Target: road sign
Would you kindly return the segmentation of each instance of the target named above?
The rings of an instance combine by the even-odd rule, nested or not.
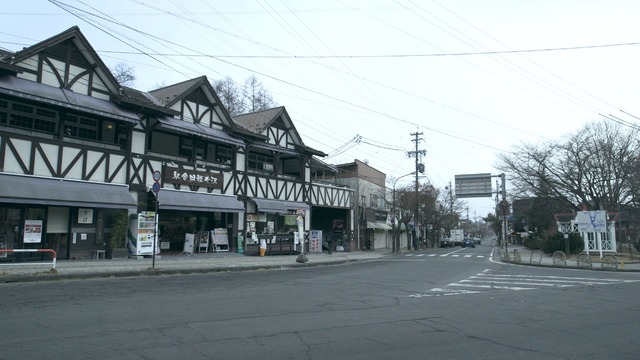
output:
[[[152,187],[152,191],[157,194],[160,190],[160,184],[157,182],[155,182]]]
[[[483,173],[481,174],[473,174],[455,175],[455,194],[457,198],[491,197],[493,192],[491,181],[491,173]]]
[[[156,171],[158,170],[154,171],[153,176],[153,180],[157,182],[158,181],[160,180],[161,176],[161,175],[160,171]]]

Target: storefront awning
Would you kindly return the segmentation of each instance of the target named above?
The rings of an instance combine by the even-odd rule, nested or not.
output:
[[[197,211],[210,212],[230,212],[239,213],[244,212],[244,207],[242,203],[237,200],[236,196],[213,194],[161,189],[158,194],[158,200],[159,208],[165,210]]]
[[[273,213],[287,213],[292,210],[309,210],[309,206],[304,203],[267,199],[251,198],[257,205],[260,212]]]
[[[377,222],[367,222],[367,229],[389,230],[392,230],[392,227],[386,224],[387,223]]]
[[[0,202],[5,203],[34,204],[41,204],[55,206],[67,206],[97,208],[135,209],[137,205],[136,201],[130,193],[127,185],[112,184],[50,178],[4,174],[0,174]]]

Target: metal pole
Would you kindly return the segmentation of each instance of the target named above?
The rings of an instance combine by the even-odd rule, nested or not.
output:
[[[503,206],[502,204],[503,210],[503,219],[504,235],[504,239],[506,256],[508,256],[507,225],[506,218],[506,214],[508,206],[508,203],[506,199],[506,185],[505,174],[503,173],[501,174],[500,174],[502,185],[501,183],[501,187]]]
[[[417,239],[419,235],[418,235],[420,230],[419,225],[419,194],[418,171],[418,156],[416,156],[416,163],[415,186],[415,200],[416,204],[415,204],[414,227],[413,246],[413,250],[418,250],[419,248]]]
[[[397,179],[395,180],[393,184],[393,198],[392,196],[393,201],[392,208],[392,226],[393,224],[392,233],[392,252],[396,254],[397,249],[396,244],[396,222],[395,207],[396,197],[395,199],[396,191],[395,187]]]
[[[154,236],[152,252],[152,269],[155,269],[156,247],[157,245],[157,239],[158,217],[158,202],[159,192],[155,192],[155,198],[154,227]]]

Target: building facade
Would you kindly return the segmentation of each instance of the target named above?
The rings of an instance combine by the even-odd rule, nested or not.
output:
[[[386,199],[386,174],[357,159],[353,162],[337,165],[338,170],[335,181],[354,190],[357,203],[355,210],[356,226],[356,246],[361,249],[369,250],[382,249],[388,249],[392,248],[391,227],[387,222],[388,215]]]
[[[312,176],[324,153],[304,145],[284,107],[233,119],[224,108],[208,80],[203,76],[148,92],[144,92],[120,85],[77,27],[73,28],[15,53],[0,52],[0,247],[8,249],[49,248],[57,251],[59,260],[90,258],[107,249],[112,227],[118,215],[125,212],[134,224],[141,213],[157,217],[158,227],[153,233],[164,251],[184,251],[186,234],[196,235],[195,243],[206,237],[211,249],[244,251],[252,247],[255,233],[264,232],[291,237],[292,216],[303,219],[304,232],[319,227],[331,227],[336,217],[348,222],[353,218],[353,190],[336,185],[313,182]],[[39,253],[23,253],[17,258],[4,257],[3,261],[39,259]],[[267,121],[257,128],[249,121],[258,115]],[[140,239],[130,234],[133,244]],[[211,243],[214,233],[219,243]]]

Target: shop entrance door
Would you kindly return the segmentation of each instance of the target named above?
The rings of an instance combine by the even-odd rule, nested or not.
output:
[[[17,249],[21,243],[20,234],[20,218],[21,212],[20,208],[0,207],[0,249]],[[6,253],[0,253],[0,260],[5,260],[14,257]]]

